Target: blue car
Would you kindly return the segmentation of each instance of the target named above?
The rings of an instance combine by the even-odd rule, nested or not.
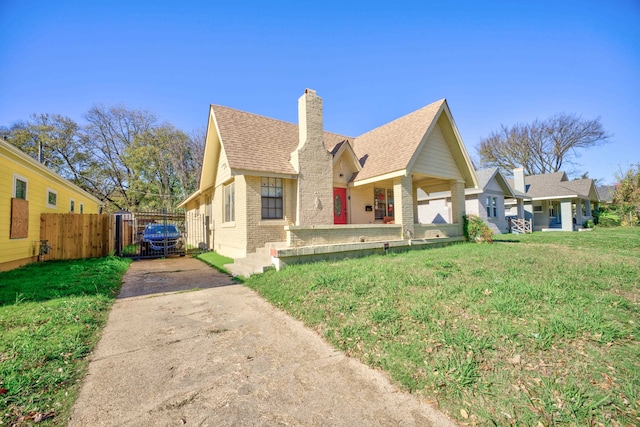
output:
[[[167,254],[178,254],[181,256],[185,256],[185,246],[182,234],[175,224],[170,224],[150,223],[145,228],[142,237],[142,253],[146,255],[165,255],[165,247]]]

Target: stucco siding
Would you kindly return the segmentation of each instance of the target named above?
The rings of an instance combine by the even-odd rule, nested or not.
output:
[[[451,223],[451,212],[448,199],[443,198],[439,199],[429,200],[425,203],[418,204],[418,219],[420,224],[446,224]]]
[[[247,234],[246,224],[246,188],[244,176],[237,176],[234,180],[229,181],[222,185],[216,187],[214,194],[212,213],[215,219],[214,248],[219,254],[233,258],[241,258],[246,256]],[[234,181],[235,189],[235,221],[231,222],[224,222],[224,213],[225,209],[224,200],[224,187]]]
[[[374,185],[364,185],[366,186],[353,187],[348,190],[348,194],[350,195],[348,218],[351,224],[373,224],[375,221],[375,214],[373,210],[374,200]],[[366,206],[371,206],[371,211],[366,210]]]

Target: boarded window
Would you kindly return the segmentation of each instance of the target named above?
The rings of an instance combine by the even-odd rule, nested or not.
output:
[[[28,238],[28,231],[29,205],[28,201],[18,198],[12,198],[11,209],[11,216],[10,239]]]

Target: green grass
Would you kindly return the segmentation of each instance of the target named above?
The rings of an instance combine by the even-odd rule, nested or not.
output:
[[[50,417],[38,425],[65,425],[87,366],[86,357],[93,348],[106,321],[107,315],[120,287],[122,278],[129,264],[129,260],[112,257],[72,261],[57,261],[31,264],[15,270],[0,273],[0,405],[0,423],[7,425],[30,425],[36,422],[38,417]]]
[[[230,264],[235,261],[231,258],[220,255],[213,251],[210,251],[195,255],[196,258],[201,260],[215,268],[220,272],[228,274],[228,271],[224,267],[225,264]]]
[[[348,355],[389,373],[392,379],[404,389],[421,396],[465,425],[637,425],[640,421],[640,228],[597,229],[592,232],[497,236],[496,244],[459,244],[442,248],[288,267],[280,272],[271,271],[250,278],[244,283],[307,324]]]

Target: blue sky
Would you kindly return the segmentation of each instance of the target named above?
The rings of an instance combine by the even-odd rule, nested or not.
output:
[[[58,113],[83,123],[83,114],[94,104],[122,104],[130,108],[146,109],[187,132],[206,126],[209,104],[218,104],[297,123],[297,99],[306,88],[314,88],[324,100],[325,130],[355,136],[437,100],[446,97],[468,151],[474,158],[478,141],[503,124],[525,123],[560,112],[575,113],[587,119],[600,117],[606,130],[612,134],[611,142],[582,153],[573,169],[610,184],[616,172],[640,161],[640,0],[590,1],[418,1],[414,2],[338,1],[163,1],[54,1],[0,0],[0,125],[7,126],[34,113]]]

